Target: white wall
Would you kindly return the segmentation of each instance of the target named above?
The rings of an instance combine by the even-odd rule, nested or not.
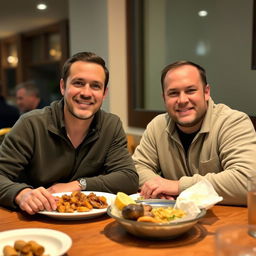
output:
[[[108,53],[108,25],[107,4],[107,0],[69,0],[69,11],[70,33],[70,54],[72,55],[78,52],[83,51],[88,51],[93,52],[100,56],[108,63],[109,54]],[[109,96],[107,96],[103,104],[103,110],[109,110]]]
[[[142,134],[143,129],[128,127],[127,99],[128,95],[127,84],[127,68],[126,35],[126,21],[125,0],[108,0],[108,14],[109,20],[108,19],[109,28],[109,62],[110,74],[112,74],[110,80],[110,94],[109,92],[110,100],[110,112],[117,114],[121,119],[123,123],[124,128],[127,133]]]

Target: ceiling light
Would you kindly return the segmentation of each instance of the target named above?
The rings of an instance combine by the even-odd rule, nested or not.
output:
[[[196,48],[196,55],[200,56],[204,56],[207,55],[210,50],[210,45],[207,41],[201,40],[197,43]]]
[[[42,3],[37,4],[37,9],[39,10],[43,10],[47,9],[47,5],[46,4],[41,2]]]
[[[7,62],[12,66],[16,66],[18,63],[18,58],[15,56],[8,56],[7,58]]]
[[[204,17],[208,15],[208,12],[206,10],[202,10],[198,12],[198,14],[200,17]]]

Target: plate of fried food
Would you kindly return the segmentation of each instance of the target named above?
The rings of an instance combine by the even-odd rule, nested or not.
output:
[[[71,220],[75,220],[86,219],[96,217],[102,215],[107,212],[107,208],[111,203],[115,196],[114,194],[104,192],[88,191],[77,191],[73,192],[69,192],[57,193],[53,194],[57,201],[57,207],[56,211],[41,211],[37,213],[45,215],[56,219]]]
[[[72,244],[72,239],[66,234],[60,231],[51,229],[39,228],[25,228],[21,229],[17,229],[0,232],[0,256],[13,256],[17,255],[42,256],[60,256],[66,253],[70,248]]]
[[[142,200],[136,201],[131,197],[121,192],[118,192],[114,201],[108,208],[107,212],[109,216],[113,218],[130,233],[136,236],[151,239],[172,239],[190,230],[206,213],[206,209],[201,209],[199,213],[195,216],[190,216],[189,212],[185,210],[175,208],[175,200],[169,200],[156,199],[152,200]]]

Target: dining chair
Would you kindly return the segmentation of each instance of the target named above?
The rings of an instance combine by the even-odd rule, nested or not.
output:
[[[10,127],[5,127],[7,128],[1,128],[0,131],[0,144],[1,144],[5,136],[11,129]]]

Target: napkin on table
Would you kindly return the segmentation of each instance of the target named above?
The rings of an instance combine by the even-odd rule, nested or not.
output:
[[[187,212],[187,218],[193,218],[197,216],[201,211],[200,209],[208,209],[210,208],[217,203],[223,200],[223,198],[218,195],[209,181],[205,179],[203,179],[197,183],[180,193],[176,200],[175,208],[181,209]]]

